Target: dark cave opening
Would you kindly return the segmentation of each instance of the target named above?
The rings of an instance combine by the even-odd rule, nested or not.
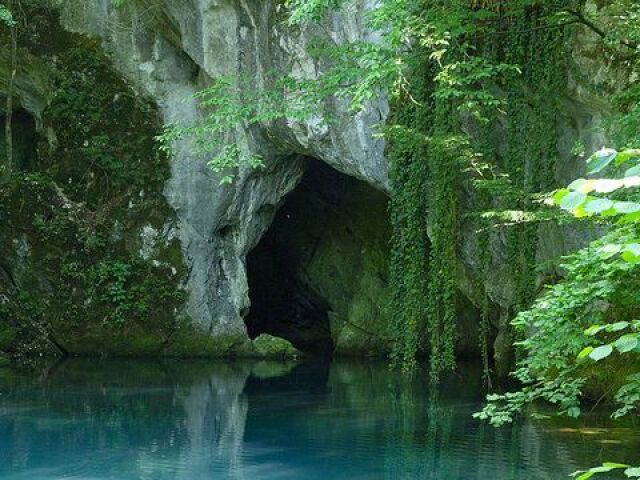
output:
[[[21,107],[13,111],[11,118],[12,136],[13,150],[12,161],[13,169],[20,171],[31,171],[35,170],[37,162],[37,146],[39,137],[34,117],[28,112]],[[5,157],[7,149],[6,143],[5,132],[6,120],[5,111],[0,110],[0,157]]]
[[[359,286],[353,276],[369,267],[362,267],[369,259],[361,258],[371,254],[364,238],[374,236],[362,228],[363,219],[374,224],[374,229],[387,228],[386,196],[365,183],[341,173],[322,162],[308,158],[306,170],[300,183],[282,202],[269,229],[247,258],[247,270],[250,293],[251,307],[245,320],[250,338],[266,333],[287,339],[302,352],[330,356],[335,350],[336,325],[346,321],[362,293],[355,290],[367,290],[367,286]]]
[[[332,355],[379,356],[389,352],[390,342],[388,327],[390,322],[389,251],[391,232],[387,196],[364,182],[341,173],[320,161],[308,158],[305,172],[299,184],[280,204],[271,225],[258,244],[248,255],[246,263],[251,306],[244,319],[250,338],[266,333],[286,339],[303,352],[327,356]],[[481,359],[479,343],[481,311],[460,291],[458,295],[456,355],[460,358]],[[491,348],[496,332],[491,328],[488,341]],[[492,311],[491,325],[498,324]]]

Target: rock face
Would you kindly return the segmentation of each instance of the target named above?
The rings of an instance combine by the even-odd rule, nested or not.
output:
[[[221,187],[203,160],[192,156],[188,142],[178,145],[171,178],[164,192],[179,217],[178,233],[188,267],[188,313],[198,327],[214,336],[227,335],[246,338],[245,318],[250,308],[246,263],[247,254],[258,244],[286,195],[296,188],[307,166],[300,156],[312,157],[383,192],[389,192],[383,141],[370,137],[370,127],[386,118],[387,106],[383,99],[371,104],[364,114],[352,115],[341,101],[333,99],[318,107],[318,119],[306,123],[276,122],[239,130],[234,140],[248,150],[262,155],[269,161],[265,171],[241,171],[233,186]],[[80,6],[67,4],[67,22],[71,28],[104,38],[122,71],[155,98],[168,122],[194,119],[200,114],[189,96],[222,74],[253,79],[257,86],[265,86],[275,71],[312,79],[323,67],[322,62],[311,58],[305,49],[315,38],[329,39],[337,43],[375,38],[366,28],[363,12],[372,6],[364,0],[349,2],[319,26],[296,28],[286,26],[280,1],[225,0],[137,1],[119,11],[107,0],[93,0]],[[596,149],[605,141],[598,128],[607,106],[577,81],[575,75],[565,98],[564,117],[558,117],[559,159],[556,177],[565,182],[581,172],[583,162],[570,151],[579,139],[588,151]],[[491,300],[501,312],[495,323],[504,326],[514,299],[514,275],[501,234],[495,234],[490,243],[492,266],[489,278],[483,278]],[[543,261],[581,245],[590,237],[589,232],[564,232],[555,227],[540,227],[538,258]],[[470,230],[463,236],[460,290],[477,305],[477,294],[473,286],[479,271],[477,246]],[[348,324],[354,314],[321,284],[322,272],[311,281],[314,291],[330,301],[329,309],[340,314]],[[583,46],[574,59],[579,68],[589,68],[593,38],[585,35],[576,40]],[[383,296],[371,294],[380,286],[365,286],[362,290],[373,297],[360,306],[366,317],[383,305]],[[332,339],[340,351],[341,342],[333,329]],[[366,319],[358,319],[355,325],[369,329]],[[320,122],[321,117],[333,119],[329,127]],[[338,246],[327,252],[328,257],[340,250]],[[308,211],[314,217],[311,205]]]
[[[306,168],[301,156],[318,158],[342,173],[355,177],[382,191],[388,188],[387,166],[383,153],[384,143],[370,136],[370,127],[384,119],[388,107],[382,99],[355,118],[341,101],[332,100],[319,107],[318,115],[333,119],[331,127],[321,126],[320,117],[307,123],[279,122],[237,132],[235,142],[267,158],[267,168],[262,171],[241,171],[231,186],[219,186],[219,179],[209,171],[202,158],[194,158],[188,142],[177,145],[171,178],[164,192],[179,218],[178,231],[188,269],[187,289],[189,293],[186,311],[198,328],[214,336],[236,337],[239,345],[247,338],[243,318],[249,312],[250,304],[245,259],[267,229],[284,197],[298,185]],[[367,38],[371,34],[363,27],[361,14],[367,2],[359,2],[333,15],[327,24],[327,31],[319,27],[300,30],[285,28],[280,3],[271,1],[235,1],[135,2],[121,11],[113,8],[111,0],[97,0],[76,5],[66,4],[66,21],[70,28],[103,38],[120,68],[133,82],[156,100],[167,122],[188,121],[200,115],[190,96],[204,86],[211,77],[230,75],[255,79],[256,85],[264,85],[270,72],[293,72],[303,77],[313,77],[323,67],[305,52],[305,46],[315,38],[330,36],[333,41],[341,42]]]
[[[183,339],[167,343],[164,353],[175,355],[241,353],[247,350],[248,334],[275,333],[274,320],[255,319],[256,309],[275,296],[288,297],[294,308],[317,312],[319,320],[312,332],[302,324],[287,329],[297,331],[298,344],[307,346],[320,337],[339,353],[379,353],[387,349],[385,304],[388,222],[385,212],[389,185],[383,140],[371,136],[371,127],[384,121],[389,111],[384,98],[371,103],[363,113],[352,114],[343,100],[330,99],[318,107],[317,117],[307,122],[278,121],[236,130],[233,141],[249,152],[258,153],[267,160],[264,170],[240,170],[232,185],[220,186],[218,177],[207,168],[206,159],[196,156],[189,141],[178,142],[163,194],[175,213],[165,225],[154,230],[179,241],[185,265],[184,287],[188,295],[184,310],[190,326]],[[320,25],[294,28],[285,24],[282,2],[275,0],[130,0],[123,8],[114,7],[112,0],[59,1],[65,28],[101,39],[120,72],[130,81],[132,87],[157,102],[165,122],[188,122],[202,115],[191,96],[220,75],[251,80],[259,88],[280,72],[313,79],[326,65],[308,55],[306,47],[319,38],[339,43],[376,38],[366,27],[364,13],[373,2],[358,0],[349,1]],[[488,278],[483,277],[472,225],[464,225],[458,286],[466,298],[461,304],[465,326],[477,320],[478,280],[483,284],[496,311],[494,321],[498,334],[497,354],[508,342],[503,335],[514,301],[514,272],[506,253],[505,240],[498,232],[490,238],[492,265]],[[573,79],[556,126],[559,132],[557,178],[565,182],[581,172],[583,162],[570,152],[578,139],[591,151],[601,146],[604,140],[598,129],[607,106]],[[581,245],[590,237],[589,232],[567,232],[551,226],[540,227],[538,258],[543,261]],[[43,99],[26,93],[38,90],[39,78],[33,75],[23,88],[23,107],[36,113]],[[313,175],[318,161],[324,163],[326,185],[311,188],[303,179]],[[274,265],[267,248],[284,249],[296,263]],[[591,68],[587,58],[576,52],[577,67]],[[261,286],[246,273],[261,272]],[[282,214],[295,214],[295,221],[288,224]],[[281,293],[269,288],[270,274]],[[289,284],[274,280],[289,274]],[[251,285],[262,294],[252,299]],[[470,350],[475,340],[463,339]]]

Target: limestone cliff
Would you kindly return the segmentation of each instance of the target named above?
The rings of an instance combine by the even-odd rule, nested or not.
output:
[[[352,114],[344,100],[333,98],[318,106],[317,117],[307,122],[277,121],[235,131],[233,142],[266,158],[266,169],[240,171],[232,185],[223,186],[187,141],[178,143],[162,191],[171,211],[152,225],[131,225],[131,235],[143,239],[133,245],[144,258],[150,241],[178,241],[185,270],[179,282],[186,292],[186,301],[179,314],[188,324],[185,336],[169,336],[154,352],[177,355],[224,354],[246,352],[248,335],[277,330],[278,318],[255,319],[257,310],[276,312],[263,300],[283,296],[292,308],[278,311],[288,332],[276,332],[284,336],[297,329],[305,346],[327,341],[339,353],[380,353],[387,348],[386,274],[388,223],[385,213],[389,185],[384,141],[371,135],[372,126],[385,121],[389,109],[384,97],[370,103],[363,113]],[[278,71],[314,79],[327,65],[309,54],[306,47],[319,38],[339,43],[376,38],[367,28],[364,13],[374,2],[359,0],[350,1],[317,26],[297,27],[286,25],[282,3],[275,0],[138,0],[116,9],[111,0],[59,1],[64,28],[99,40],[131,90],[157,104],[164,123],[193,120],[202,114],[191,96],[220,75],[249,79],[258,87],[266,85]],[[500,348],[508,343],[502,336],[514,302],[514,271],[506,254],[505,239],[498,231],[490,237],[491,267],[488,278],[481,274],[473,223],[465,224],[460,249],[459,288],[461,292],[462,350],[474,351],[475,339],[467,333],[475,331],[479,306],[478,281],[486,286],[492,304]],[[574,75],[565,92],[558,92],[564,106],[555,126],[559,133],[557,179],[565,182],[581,172],[583,161],[571,152],[578,139],[591,151],[605,142],[599,126],[609,106]],[[545,224],[539,229],[538,259],[545,260],[582,245],[590,235]],[[22,107],[39,122],[49,100],[38,68],[26,68],[19,87]],[[580,45],[572,54],[579,71],[593,68],[593,38],[586,33],[573,41]],[[276,250],[291,254],[296,263],[272,265]],[[317,311],[319,323],[307,329],[303,320]],[[499,149],[506,142],[497,126],[493,140]],[[474,204],[473,192],[465,192],[464,203]],[[56,133],[37,125],[40,136]],[[14,241],[14,252],[27,249]],[[250,285],[260,292],[254,297]],[[41,61],[34,56],[29,63]]]

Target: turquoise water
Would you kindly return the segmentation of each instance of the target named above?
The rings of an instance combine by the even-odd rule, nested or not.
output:
[[[302,479],[412,479],[463,480],[549,479],[562,478],[580,466],[597,464],[600,460],[630,460],[640,449],[639,431],[592,416],[583,423],[530,421],[496,430],[473,420],[470,414],[479,408],[482,395],[478,371],[466,367],[445,381],[437,400],[420,377],[411,385],[402,384],[382,363],[337,361],[332,364],[233,363],[69,360],[31,373],[0,369],[0,480],[96,479],[203,480],[245,479],[249,480]]]

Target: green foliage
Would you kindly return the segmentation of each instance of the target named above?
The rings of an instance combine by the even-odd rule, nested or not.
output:
[[[0,262],[14,280],[1,284],[0,330],[6,327],[15,334],[0,349],[15,357],[64,353],[65,348],[78,352],[142,353],[159,350],[176,328],[178,311],[186,298],[180,283],[184,272],[179,244],[163,237],[162,228],[173,216],[161,192],[169,173],[168,158],[159,151],[154,138],[162,131],[155,106],[133,91],[111,65],[110,60],[95,41],[64,31],[58,23],[55,13],[30,2],[23,2],[25,17],[29,19],[22,34],[20,47],[25,57],[37,55],[47,67],[45,72],[50,82],[51,98],[42,114],[42,131],[49,132],[49,138],[40,138],[36,156],[27,164],[35,171],[16,171],[10,181],[0,187]],[[140,257],[143,241],[139,234],[143,226],[158,230],[158,240],[145,247],[150,251],[147,258]]]
[[[16,22],[11,11],[4,5],[0,3],[0,24],[3,24],[8,27],[16,27]]]
[[[297,24],[306,23],[312,21],[318,21],[323,17],[330,8],[338,7],[342,2],[342,0],[286,0],[285,4],[289,11],[289,22],[292,24]]]
[[[566,259],[564,266],[566,275],[562,282],[554,286],[528,310],[521,313],[513,324],[528,336],[519,343],[523,356],[514,375],[525,385],[518,391],[488,397],[489,403],[477,417],[499,425],[509,422],[529,404],[542,400],[558,405],[562,414],[578,417],[586,388],[600,376],[604,376],[608,389],[616,389],[613,399],[619,407],[611,414],[616,418],[636,412],[640,406],[640,374],[637,370],[640,357],[640,321],[632,320],[640,311],[638,266],[640,262],[640,205],[628,199],[637,197],[637,189],[640,185],[635,169],[638,162],[638,151],[605,149],[594,154],[588,161],[589,174],[597,174],[609,169],[627,173],[623,178],[580,179],[555,194],[549,201],[579,217],[617,219],[616,223],[604,237]],[[586,471],[575,472],[577,478],[586,479],[596,474],[626,467],[630,478],[637,470],[625,465],[606,464]],[[623,378],[610,379],[607,373],[620,364],[619,357],[624,357],[634,372]],[[602,195],[615,193],[621,197],[613,200]]]
[[[640,467],[631,467],[630,465],[606,462],[600,466],[592,468],[588,470],[575,472],[571,475],[578,480],[587,480],[596,475],[602,473],[607,473],[622,470],[627,478],[640,478]]]

